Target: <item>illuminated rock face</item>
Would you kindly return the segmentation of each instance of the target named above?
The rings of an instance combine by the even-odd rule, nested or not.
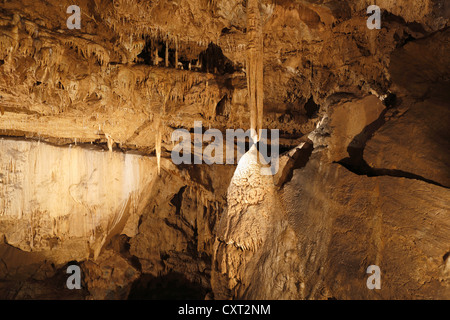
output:
[[[137,155],[105,152],[78,146],[63,148],[33,141],[2,139],[0,143],[1,182],[0,191],[2,202],[0,220],[0,232],[3,233],[8,244],[26,251],[42,252],[51,254],[54,250],[61,255],[65,248],[68,252],[61,257],[56,256],[57,261],[66,259],[77,260],[98,256],[100,249],[108,239],[123,230],[129,217],[137,214],[142,193],[152,181],[156,173],[155,160]]]
[[[450,185],[448,120],[449,116],[449,2],[444,0],[379,0],[382,21],[380,30],[369,30],[366,10],[372,1],[215,0],[151,1],[126,0],[102,1],[79,0],[81,29],[67,29],[67,1],[0,0],[0,298],[168,298],[330,299],[450,298],[448,189]],[[181,128],[192,134],[196,121],[203,123],[202,132],[209,128],[218,130],[259,128],[280,129],[280,169],[276,177],[261,177],[251,151],[237,167],[233,165],[175,165],[171,162],[172,132]],[[84,289],[78,292],[63,290],[68,263],[81,265]],[[368,290],[366,268],[373,264],[381,267],[381,290]],[[158,289],[161,283],[170,283],[167,292]]]
[[[244,250],[255,250],[266,240],[268,227],[271,223],[271,219],[273,215],[272,209],[276,203],[275,198],[275,190],[272,176],[262,175],[261,171],[262,167],[259,161],[262,157],[254,145],[240,160],[227,191],[227,209],[222,216],[219,224],[218,233],[218,238],[228,245],[233,245]]]

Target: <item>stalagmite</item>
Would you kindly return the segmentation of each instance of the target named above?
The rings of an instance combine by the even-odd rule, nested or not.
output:
[[[261,18],[258,5],[258,0],[249,0],[247,8],[247,69],[248,101],[250,110],[251,128],[254,132],[252,134],[254,142],[255,141],[259,140],[263,124],[263,100],[264,96],[263,87],[263,42]]]
[[[169,44],[168,40],[166,40],[165,53],[165,67],[169,67]]]
[[[154,66],[157,66],[159,62],[158,49],[156,46],[153,57],[153,62]]]
[[[176,36],[175,41],[175,68],[178,68],[178,39]]]

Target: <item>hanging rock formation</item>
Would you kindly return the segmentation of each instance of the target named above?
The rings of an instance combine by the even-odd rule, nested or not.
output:
[[[263,63],[264,59],[263,50],[263,39],[261,17],[259,10],[259,0],[249,0],[247,6],[247,73],[248,103],[250,110],[250,128],[256,132],[258,138],[252,137],[255,142],[259,140],[261,136],[260,130],[263,129],[263,106],[264,101],[263,78]]]
[[[67,29],[67,7],[75,3],[67,0],[0,0],[0,299],[161,299],[450,299],[449,147],[450,8],[447,0],[377,0],[382,16],[381,30],[367,28],[367,8],[373,1],[213,0],[142,1],[138,0],[76,0],[81,12],[81,29]],[[194,140],[194,122],[202,122],[201,134],[211,128],[226,134],[228,129],[280,129],[280,167],[276,177],[261,176],[255,147],[234,165],[174,165],[171,158],[173,130],[185,129]],[[65,287],[68,264],[79,264],[83,275],[83,289],[70,291]],[[381,290],[367,289],[367,266],[376,264],[381,270]],[[209,146],[203,142],[199,153]]]

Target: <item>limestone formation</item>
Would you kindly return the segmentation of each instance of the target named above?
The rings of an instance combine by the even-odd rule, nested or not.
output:
[[[267,230],[271,223],[271,218],[275,201],[274,196],[275,194],[272,176],[266,176],[261,174],[261,165],[259,160],[260,156],[255,144],[240,160],[228,187],[227,198],[227,208],[220,220],[218,231],[218,239],[229,245],[233,245],[244,250],[250,250],[255,251],[263,242],[267,236]]]
[[[250,128],[255,131],[257,138],[252,137],[255,142],[259,140],[261,136],[260,130],[263,130],[263,104],[264,100],[263,81],[263,63],[264,59],[263,50],[263,41],[262,26],[259,8],[259,0],[249,0],[247,6],[247,65],[246,63],[247,71],[248,103],[250,110]]]
[[[274,0],[113,0],[79,0],[81,29],[67,28],[67,7],[76,3],[58,0],[0,0],[0,299],[450,299],[449,133],[450,25],[449,0],[377,0],[381,13],[381,30],[367,28],[367,8],[373,0],[314,1]],[[260,129],[279,129],[279,170],[275,176],[261,175],[261,155],[266,145],[275,150],[274,135],[252,147],[251,139],[224,145],[223,154],[235,151],[234,162],[222,165],[201,163],[176,165],[171,161],[173,131],[180,129],[189,136],[215,129],[226,137],[227,130],[254,130],[253,140],[263,140]],[[81,290],[66,289],[68,265],[78,264],[83,275]],[[368,289],[366,269],[372,264],[381,268],[381,289]],[[194,146],[195,157],[186,151],[186,158],[193,160],[210,148],[206,140]],[[238,150],[245,154],[238,163]],[[214,157],[223,150],[214,149]]]

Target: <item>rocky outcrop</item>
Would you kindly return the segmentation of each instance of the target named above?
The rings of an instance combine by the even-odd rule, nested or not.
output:
[[[171,173],[163,173],[148,203],[139,223],[139,233],[130,240],[130,253],[139,259],[140,268],[143,274],[150,275],[156,278],[174,273],[183,275],[186,281],[199,284],[207,291],[212,291],[209,283],[215,231],[215,226],[226,205],[226,186],[229,182],[233,169],[219,166],[211,168],[205,165],[201,170],[190,168],[181,175],[175,175]]]
[[[307,164],[295,166],[291,156],[285,166],[292,170],[289,177],[284,176],[284,184],[275,197],[281,204],[258,208],[259,204],[253,204],[252,209],[240,207],[235,214],[243,221],[251,217],[252,210],[261,213],[265,210],[275,207],[268,218],[260,217],[258,223],[246,225],[250,237],[252,228],[265,229],[270,235],[258,249],[253,251],[239,250],[232,245],[226,246],[219,232],[216,244],[216,268],[212,281],[216,298],[279,299],[448,299],[448,234],[450,227],[448,219],[448,189],[432,181],[404,172],[370,168],[362,156],[366,154],[366,148],[371,145],[373,131],[388,125],[397,130],[402,130],[403,117],[400,111],[405,109],[400,105],[384,110],[377,100],[365,99],[344,103],[357,114],[369,114],[366,110],[377,110],[371,117],[358,117],[359,122],[338,121],[338,115],[343,105],[337,103],[335,116],[331,115],[331,121],[323,121],[312,137],[317,150],[307,159]],[[366,268],[371,265],[380,266],[382,274],[382,289],[373,291],[366,288]],[[402,164],[411,161],[410,153],[396,154]],[[437,175],[442,178],[448,170],[444,167],[434,166]],[[384,157],[386,148],[379,148],[377,157]],[[221,219],[233,221],[224,214]],[[231,230],[239,230],[235,226],[230,225]],[[266,221],[264,228],[257,228]],[[344,157],[342,161],[332,161]]]
[[[418,178],[446,187],[450,187],[449,153],[442,150],[450,150],[448,135],[448,124],[450,117],[448,103],[450,96],[447,89],[449,85],[450,60],[447,55],[443,53],[442,49],[449,40],[450,34],[448,29],[419,41],[409,43],[394,53],[391,68],[392,75],[399,92],[398,100],[403,100],[399,111],[400,115],[394,113],[388,116],[393,120],[388,122],[376,132],[373,138],[368,142],[364,156],[370,166],[389,170],[393,172],[407,172]],[[404,61],[411,61],[410,65],[406,66]]]
[[[449,299],[449,206],[449,170],[448,93],[450,66],[448,51],[450,9],[447,0],[378,0],[383,15],[380,31],[366,28],[368,1],[215,0],[151,1],[127,0],[78,1],[82,14],[81,29],[69,30],[66,26],[68,1],[0,1],[0,299],[125,299],[129,298],[262,299]],[[203,124],[196,130],[267,128],[280,130],[280,167],[275,177],[262,175],[256,146],[246,153],[237,165],[174,165],[169,157],[175,145],[170,136],[178,128],[193,134],[196,120]],[[64,288],[67,266],[75,264],[82,268],[82,290]],[[381,290],[369,290],[366,285],[368,265],[378,265],[381,270]]]

